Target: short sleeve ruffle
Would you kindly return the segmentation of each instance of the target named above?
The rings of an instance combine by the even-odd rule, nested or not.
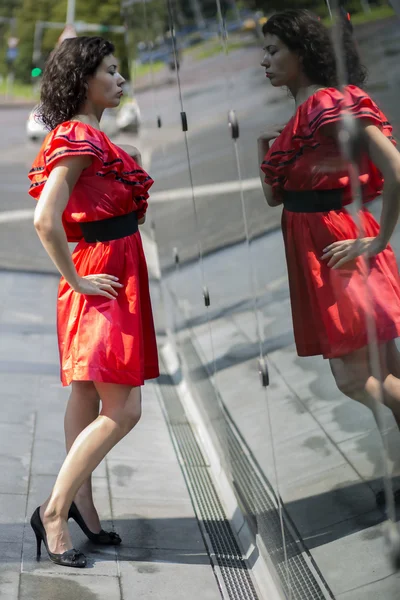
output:
[[[392,128],[385,116],[371,97],[358,87],[349,85],[345,87],[343,93],[335,88],[331,88],[321,91],[321,93],[311,97],[310,105],[307,116],[308,121],[309,135],[318,138],[318,133],[322,127],[334,123],[339,122],[344,115],[350,115],[355,118],[367,120],[378,127],[385,135],[395,143],[392,134]]]
[[[54,130],[47,136],[39,153],[36,158],[28,175],[31,182],[29,190],[29,194],[36,199],[39,198],[48,177],[52,169],[58,161],[66,157],[81,155],[92,156],[96,161],[99,167],[103,164],[104,154],[100,134],[96,135],[95,130],[84,125],[83,123],[71,121],[61,125]]]
[[[325,141],[326,137],[321,132],[322,127],[340,121],[344,114],[349,114],[357,119],[366,119],[376,126],[395,144],[392,134],[392,127],[374,101],[362,90],[355,86],[350,85],[345,88],[343,93],[335,88],[327,88],[319,91],[313,95],[300,106],[281,134],[274,142],[264,158],[261,168],[265,175],[265,181],[272,187],[275,198],[279,195],[287,180],[288,173],[293,165],[306,153],[317,150]]]
[[[120,149],[118,152],[119,156],[113,160],[108,162],[104,162],[101,168],[97,170],[96,175],[107,180],[114,180],[127,186],[132,190],[132,194],[136,207],[138,219],[141,219],[147,211],[149,194],[148,191],[155,181],[140,167],[133,158]]]

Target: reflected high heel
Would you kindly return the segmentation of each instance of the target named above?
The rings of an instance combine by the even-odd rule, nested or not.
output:
[[[40,507],[38,507],[33,514],[31,518],[30,523],[35,534],[37,543],[37,560],[39,560],[41,553],[41,543],[44,543],[50,559],[56,564],[63,566],[82,568],[86,567],[87,562],[84,554],[73,548],[61,554],[52,553],[49,549],[48,545],[46,532],[40,516]]]
[[[96,534],[90,531],[85,522],[75,503],[76,502],[72,502],[69,512],[68,519],[73,518],[88,538],[92,542],[99,545],[119,545],[122,541],[119,535],[113,531],[107,532],[102,529],[99,533]]]

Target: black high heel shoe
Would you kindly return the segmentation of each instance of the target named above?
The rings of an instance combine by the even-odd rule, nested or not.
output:
[[[99,533],[95,534],[89,530],[84,520],[75,503],[76,502],[72,502],[69,512],[68,519],[73,518],[88,538],[92,542],[99,545],[119,545],[122,541],[119,535],[113,531],[107,532],[102,529]]]
[[[56,564],[64,566],[80,568],[85,568],[87,563],[85,555],[73,548],[61,554],[52,553],[49,549],[48,545],[46,532],[40,516],[40,507],[38,507],[33,514],[30,521],[33,530],[36,536],[37,544],[37,559],[39,559],[41,555],[41,543],[44,543],[50,559]]]

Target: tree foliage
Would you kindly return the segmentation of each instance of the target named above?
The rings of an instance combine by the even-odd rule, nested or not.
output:
[[[169,29],[169,22],[167,0],[148,0],[144,3],[139,0],[133,2],[122,12],[121,7],[121,0],[76,0],[76,20],[91,23],[98,23],[104,26],[127,24],[127,35],[115,34],[105,31],[101,34],[115,43],[117,55],[121,60],[124,73],[127,72],[129,58],[134,57],[138,42],[149,40],[155,40]],[[13,67],[18,79],[29,81],[32,65],[35,25],[37,20],[65,23],[68,0],[0,0],[0,17],[16,18],[16,34],[19,39],[19,53]],[[248,8],[252,10],[260,10],[267,14],[283,8],[301,7],[315,10],[321,14],[326,13],[326,0],[220,0],[221,8],[225,14],[234,14],[238,8]],[[174,21],[179,27],[195,23],[199,13],[205,19],[215,19],[217,15],[217,0],[171,0]],[[7,72],[6,61],[7,39],[13,33],[9,23],[0,23],[0,72]],[[44,59],[54,47],[62,30],[45,29],[41,46]],[[361,9],[361,0],[341,0],[352,11]],[[368,0],[372,3],[387,3],[386,0]]]

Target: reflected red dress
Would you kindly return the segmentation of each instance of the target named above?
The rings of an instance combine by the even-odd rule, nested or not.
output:
[[[283,211],[282,225],[287,261],[294,332],[298,356],[322,355],[326,358],[340,357],[368,344],[366,313],[368,306],[365,282],[360,258],[342,269],[333,270],[320,260],[324,248],[334,241],[357,238],[358,230],[348,211],[344,208],[336,211],[309,213]],[[365,119],[378,127],[393,142],[392,129],[385,116],[365,92],[354,86],[347,86],[343,94],[334,88],[319,90],[301,105],[267,153],[261,167],[266,176],[264,181],[272,187],[275,198],[279,200],[283,190],[310,190],[343,189],[343,206],[352,202],[348,170],[341,160],[336,142],[322,134],[320,128],[324,125],[339,121],[344,111],[349,111],[356,119]],[[398,270],[393,250],[389,246],[369,261],[368,287],[378,340],[383,343],[400,335],[400,290]],[[383,180],[380,172],[366,156],[360,167],[360,182],[363,187],[363,201],[368,202],[382,193]],[[380,226],[367,210],[363,209],[360,216],[364,236],[377,236]]]
[[[60,159],[70,156],[88,155],[93,158],[92,165],[83,171],[72,193],[63,215],[63,224],[69,241],[78,243],[71,257],[80,276],[101,273],[117,276],[124,287],[118,289],[118,298],[114,301],[98,295],[83,295],[74,291],[62,277],[59,285],[57,309],[57,323],[62,385],[67,386],[74,380],[87,380],[138,386],[159,375],[157,349],[150,298],[147,268],[139,231],[127,237],[106,242],[88,243],[83,239],[79,222],[100,220],[137,211],[139,220],[145,214],[147,207],[148,191],[153,181],[129,155],[112,143],[104,133],[84,123],[68,121],[60,125],[48,134],[29,174],[31,181],[29,193],[38,200],[52,169]]]

